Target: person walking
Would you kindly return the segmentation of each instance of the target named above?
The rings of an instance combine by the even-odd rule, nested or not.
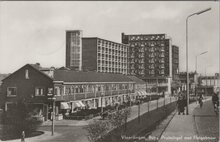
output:
[[[203,96],[201,94],[198,99],[198,100],[200,107],[201,109],[203,105]]]
[[[183,107],[185,107],[183,97],[181,96],[179,96],[177,102],[178,114],[179,116],[182,112],[184,116],[185,113],[184,112],[185,108]]]
[[[212,96],[212,102],[214,107],[214,111],[217,113],[218,112],[219,102],[218,93],[220,92],[214,92]]]

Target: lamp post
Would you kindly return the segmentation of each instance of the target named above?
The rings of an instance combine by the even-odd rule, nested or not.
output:
[[[187,101],[186,114],[188,115],[189,114],[188,110],[189,102],[189,80],[188,65],[188,22],[189,18],[195,15],[199,15],[212,9],[210,8],[206,8],[208,9],[205,9],[201,11],[191,14],[188,16],[187,15],[186,22],[186,69],[187,77],[186,75],[187,79],[186,77],[187,83],[187,87],[186,85],[187,89],[187,95],[186,93],[187,97]]]
[[[55,101],[56,99],[53,92],[53,88],[49,88],[48,90],[48,94],[49,98],[47,99],[51,100],[52,106],[52,111],[51,116],[52,114],[52,120],[51,133],[52,137],[54,134],[54,130],[55,124],[54,126],[55,114]]]
[[[197,100],[197,60],[198,56],[202,55],[207,53],[209,51],[206,51],[201,53],[197,55],[196,54],[196,58],[195,71],[196,76],[195,89],[195,95]]]
[[[52,102],[52,112],[53,110],[52,115],[52,137],[54,134],[54,127],[55,113],[55,101],[56,99],[53,95],[53,98],[51,98]]]

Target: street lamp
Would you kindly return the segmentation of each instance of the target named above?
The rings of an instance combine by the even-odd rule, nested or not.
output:
[[[188,19],[193,16],[195,15],[199,15],[212,9],[210,8],[206,8],[208,9],[205,9],[201,11],[194,13],[188,16],[187,15],[186,22],[186,66],[187,80],[186,78],[187,82],[187,95],[186,93],[187,97],[187,102],[186,113],[188,116],[189,112],[188,114],[189,99],[189,80],[188,65]]]
[[[206,51],[201,53],[197,55],[196,54],[196,59],[195,72],[196,76],[195,87],[195,95],[197,100],[197,57],[201,55],[205,54],[209,51]]]
[[[53,88],[49,88],[48,90],[48,94],[49,98],[47,99],[51,100],[52,104],[52,122],[51,131],[52,133],[51,134],[53,137],[54,133],[54,127],[55,113],[55,101],[56,99],[54,95]]]

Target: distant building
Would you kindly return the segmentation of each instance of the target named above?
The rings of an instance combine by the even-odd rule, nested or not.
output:
[[[146,92],[147,88],[147,86],[146,82],[145,82],[137,77],[135,76],[126,76],[129,78],[133,81],[135,82],[135,84],[134,88],[135,92],[136,95],[142,97],[143,95],[143,97],[147,95],[149,95],[151,94]]]
[[[220,78],[218,73],[214,74],[216,75],[210,76],[199,76],[198,79],[198,86],[197,90],[198,94],[207,95],[211,95],[213,94],[215,89],[218,88],[219,88],[220,82]]]
[[[171,59],[172,55],[171,40],[167,38],[165,34],[154,34],[152,35],[148,34],[144,35],[140,34],[134,35],[126,35],[122,32],[122,43],[130,45],[128,54],[129,62],[129,73],[135,75],[139,76],[142,78],[148,77],[167,76],[172,77],[172,64]]]
[[[80,30],[69,30],[67,31],[66,32],[66,67],[67,67],[71,69],[78,70],[82,70],[82,31]]]
[[[82,31],[75,30],[73,31],[66,31],[66,67],[67,67],[74,70],[93,71],[109,73],[116,73],[127,74],[127,65],[128,63],[127,58],[127,54],[128,46],[124,44],[118,43],[111,41],[95,37],[82,37]]]
[[[177,80],[178,76],[179,68],[179,47],[175,45],[172,45],[172,74],[173,80]]]
[[[171,88],[172,70],[173,65],[172,64],[172,47],[170,38],[169,38],[164,34],[136,34],[126,35],[122,32],[122,43],[127,44],[129,45],[128,56],[128,74],[135,75],[140,78],[144,80],[148,83],[153,83],[154,81],[154,85],[157,85],[156,83],[158,79],[163,82],[167,82],[168,83],[164,86],[157,86],[156,90],[160,90],[163,92],[171,93]],[[153,88],[149,88],[150,90]]]
[[[197,81],[196,74],[195,72],[189,72],[189,90],[190,94],[194,94],[195,93],[196,79]],[[186,72],[179,72],[178,75],[179,80],[181,84],[180,91],[186,91],[187,80],[187,76]]]
[[[127,74],[127,63],[128,65],[127,56],[128,46],[123,44],[118,43],[103,39],[99,38],[82,38],[82,64],[83,70],[93,71],[109,73],[116,73]]]

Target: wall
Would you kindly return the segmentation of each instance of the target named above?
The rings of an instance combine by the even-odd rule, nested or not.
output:
[[[3,81],[2,88],[2,94],[0,99],[4,100],[3,101],[1,105],[4,106],[5,101],[10,102],[16,102],[19,100],[31,101],[36,103],[37,102],[39,103],[48,101],[46,96],[48,89],[53,87],[52,79],[51,79],[42,73],[41,73],[29,65],[25,65],[25,66],[18,70]],[[7,97],[7,87],[16,87],[17,89],[17,93],[16,97]],[[44,89],[44,96],[38,96],[34,97],[35,91],[35,87],[43,87]],[[28,69],[29,75],[29,79],[25,79],[25,70]]]
[[[97,69],[97,38],[82,38],[82,66],[83,70],[96,71]]]

